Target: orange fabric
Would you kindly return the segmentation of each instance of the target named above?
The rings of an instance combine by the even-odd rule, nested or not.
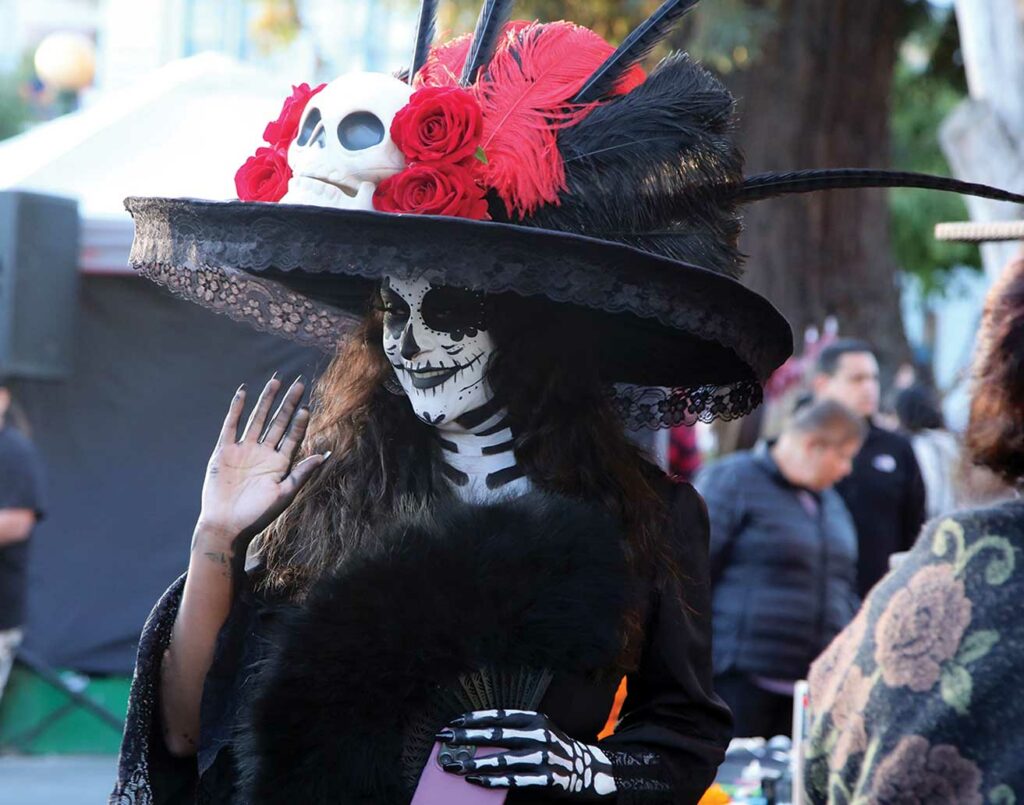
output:
[[[609,716],[605,726],[598,736],[599,740],[613,734],[618,722],[627,692],[627,678],[623,677],[617,690]]]
[[[717,784],[713,784],[705,793],[700,800],[698,805],[727,805],[732,802],[731,797]]]

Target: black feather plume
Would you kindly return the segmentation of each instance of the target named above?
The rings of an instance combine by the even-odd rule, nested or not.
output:
[[[567,190],[561,194],[558,205],[545,205],[521,223],[615,240],[649,252],[692,263],[733,276],[739,274],[741,261],[737,247],[739,224],[734,201],[716,188],[735,186],[742,182],[742,160],[731,139],[734,102],[732,96],[716,79],[685,55],[676,53],[662,61],[640,86],[597,107],[576,125],[559,131],[557,145],[563,158]]]
[[[777,173],[764,173],[747,177],[732,196],[736,202],[745,203],[790,194],[815,192],[824,190],[878,187],[910,187],[952,192],[1024,205],[1024,196],[982,184],[972,183],[935,175],[910,172],[852,168],[835,169],[816,169]]]
[[[459,81],[462,86],[470,85],[475,79],[479,69],[488,63],[493,55],[501,31],[509,15],[513,4],[512,0],[484,0],[473,35],[471,46]]]
[[[408,74],[407,82],[411,84],[416,74],[426,61],[434,36],[438,0],[421,0],[420,11],[413,55]]]
[[[667,35],[682,16],[694,7],[699,0],[666,0],[648,19],[628,35],[619,47],[592,75],[573,99],[573,103],[587,103],[601,100],[610,94],[616,84],[628,69],[648,55],[655,45]]]

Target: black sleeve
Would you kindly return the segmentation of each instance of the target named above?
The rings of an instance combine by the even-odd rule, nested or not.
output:
[[[185,575],[181,576],[160,599],[147,620],[140,638],[137,660],[129,697],[124,734],[119,755],[117,780],[108,805],[143,802],[159,805],[182,805],[199,802],[228,802],[228,797],[223,792],[231,788],[233,771],[229,763],[214,763],[228,754],[221,752],[233,726],[232,706],[237,703],[236,684],[247,633],[255,619],[254,600],[248,578],[239,564],[235,569],[242,581],[236,584],[230,612],[218,635],[214,657],[202,694],[200,742],[196,756],[176,758],[166,748],[161,721],[160,678],[163,655],[169,643],[184,587]]]
[[[35,512],[37,520],[43,519],[45,513],[43,469],[41,460],[36,450],[28,440],[17,433],[6,433],[0,449],[0,509],[29,509]]]
[[[710,590],[708,578],[708,514],[703,501],[689,484],[678,484],[670,510],[672,542],[681,579],[661,585],[654,602],[645,647],[638,670],[628,677],[628,692],[617,731],[599,744],[613,764],[620,803],[671,803],[684,805],[697,802],[712,782],[732,734],[732,718],[727,706],[712,692]]]
[[[194,758],[174,758],[166,748],[160,724],[159,709],[159,683],[162,658],[169,641],[181,599],[185,578],[183,574],[163,595],[148,617],[141,634],[135,670],[131,684],[123,738],[119,754],[117,779],[108,805],[143,802],[159,805],[176,805],[195,801],[196,765]]]
[[[901,537],[900,550],[907,551],[913,547],[920,533],[926,518],[926,492],[920,468],[910,443],[906,442],[905,458],[907,469],[907,478],[902,510]]]

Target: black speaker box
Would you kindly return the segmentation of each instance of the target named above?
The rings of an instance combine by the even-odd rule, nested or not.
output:
[[[19,191],[2,191],[0,195],[0,376],[31,379],[56,380],[67,378],[71,374],[77,303],[80,223],[77,202],[71,199]]]

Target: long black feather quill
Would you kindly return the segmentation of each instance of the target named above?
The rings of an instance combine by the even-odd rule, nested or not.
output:
[[[544,205],[520,223],[616,240],[643,250],[737,277],[742,263],[737,244],[739,225],[735,202],[718,188],[735,188],[742,183],[742,158],[731,139],[734,101],[723,85],[684,54],[676,52],[661,62],[642,84],[628,94],[616,96],[597,106],[576,125],[560,130],[557,145],[564,161],[566,187],[558,205]]]
[[[471,45],[460,80],[462,87],[471,84],[476,78],[479,69],[488,63],[493,55],[500,33],[511,11],[513,0],[485,0],[478,18]]]
[[[777,173],[765,173],[746,177],[732,197],[734,201],[745,203],[790,194],[814,192],[825,190],[876,187],[911,187],[951,192],[1009,202],[1024,204],[1024,196],[986,185],[961,181],[945,177],[909,172],[869,169],[848,168],[844,169],[816,169]]]
[[[588,103],[600,100],[610,94],[615,85],[628,69],[648,55],[655,45],[669,33],[679,19],[696,5],[699,0],[666,0],[649,18],[627,36],[620,46],[595,72],[587,81],[573,99],[573,103]]]
[[[407,82],[411,85],[416,74],[426,61],[434,36],[438,0],[421,0],[420,11],[412,60],[411,60]]]

